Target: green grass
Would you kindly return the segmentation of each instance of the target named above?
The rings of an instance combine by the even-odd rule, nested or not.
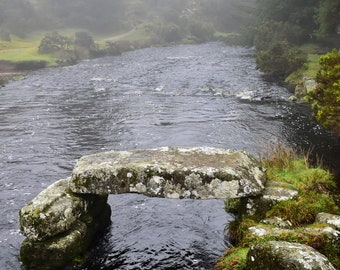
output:
[[[217,263],[214,269],[215,270],[240,270],[245,269],[246,265],[247,255],[249,251],[249,248],[231,248],[227,253],[225,257]]]
[[[44,35],[41,33],[35,33],[24,39],[15,36],[11,36],[11,41],[0,41],[0,60],[10,61],[15,63],[25,61],[46,61],[50,66],[55,64],[55,58],[49,55],[39,54],[38,49],[39,44],[41,39]]]
[[[316,45],[310,44],[306,44],[300,47],[300,49],[308,55],[307,62],[300,68],[296,71],[290,74],[285,80],[285,82],[292,85],[296,85],[302,83],[303,77],[306,76],[315,78],[318,71],[320,67],[319,64],[319,60],[320,56],[321,55],[317,54],[318,49]]]

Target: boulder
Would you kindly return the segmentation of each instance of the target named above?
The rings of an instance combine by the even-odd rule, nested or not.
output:
[[[81,216],[86,214],[93,208],[99,208],[106,205],[107,196],[87,195],[76,195],[69,190],[69,179],[63,179],[56,182],[43,191],[27,205],[22,208],[19,213],[20,223],[20,229],[25,236],[32,241],[41,241],[50,237],[69,230],[73,225]]]
[[[164,147],[147,150],[114,151],[91,155],[82,157],[77,163],[73,171],[69,189],[76,193],[87,193],[104,195],[134,192],[152,196],[171,198],[215,198],[242,197],[259,195],[264,187],[265,177],[264,173],[256,160],[245,152],[205,147]]]
[[[335,270],[335,269],[326,257],[312,248],[306,245],[281,241],[270,241],[268,242],[260,243],[251,248],[247,257],[247,268],[254,270],[270,270],[274,269],[287,270]]]
[[[317,82],[316,82],[315,78],[307,75],[304,75],[303,78],[303,84],[307,95],[310,92],[315,90],[317,86]]]

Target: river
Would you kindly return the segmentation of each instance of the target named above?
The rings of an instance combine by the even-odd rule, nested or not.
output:
[[[77,159],[83,155],[110,150],[122,150],[173,145],[180,146],[208,146],[244,150],[257,156],[278,140],[285,144],[305,148],[312,146],[320,152],[332,156],[340,144],[314,122],[309,121],[310,113],[308,106],[293,103],[288,100],[290,94],[286,88],[264,81],[261,72],[256,69],[252,49],[229,47],[221,43],[209,43],[197,45],[179,45],[161,48],[149,48],[125,53],[120,56],[102,58],[83,62],[73,66],[41,70],[33,73],[21,80],[12,82],[0,89],[0,205],[0,268],[8,270],[23,269],[18,260],[19,249],[23,238],[18,229],[18,211],[41,191],[56,180],[69,176]],[[152,198],[134,194],[109,196],[112,213],[112,223],[103,238],[99,240],[83,269],[212,269],[215,261],[228,248],[224,228],[234,217],[223,211],[223,200],[196,201],[192,200],[172,200]]]

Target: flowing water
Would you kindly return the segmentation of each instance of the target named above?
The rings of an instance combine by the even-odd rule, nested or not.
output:
[[[334,155],[336,147],[340,145],[315,123],[309,121],[310,113],[307,106],[295,104],[288,101],[290,93],[283,87],[264,81],[254,62],[251,49],[229,47],[219,43],[198,44],[144,49],[126,53],[120,56],[86,61],[74,66],[42,70],[29,75],[25,79],[13,82],[0,89],[0,129],[1,133],[0,156],[0,269],[23,269],[18,260],[19,247],[23,238],[18,229],[18,211],[41,191],[56,180],[69,176],[77,159],[83,155],[110,150],[122,150],[172,145],[181,146],[209,146],[244,150],[256,155],[264,152],[267,147],[278,139],[285,144],[304,147],[314,146],[322,153]],[[88,261],[81,269],[212,269],[215,261],[228,247],[223,228],[234,218],[223,211],[223,200],[209,200],[205,201],[157,199],[134,194],[109,196],[112,213],[112,223],[103,238],[99,240]]]

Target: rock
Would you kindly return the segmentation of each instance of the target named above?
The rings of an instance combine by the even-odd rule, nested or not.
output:
[[[247,259],[247,268],[254,270],[270,270],[274,269],[287,270],[335,270],[335,269],[325,256],[321,254],[311,247],[302,244],[280,241],[270,241],[268,242],[260,243],[250,249]]]
[[[316,218],[316,222],[325,223],[334,227],[338,230],[340,230],[340,216],[338,215],[334,215],[326,213],[319,213]]]
[[[288,229],[292,227],[293,225],[289,220],[285,220],[279,217],[275,217],[275,216],[273,217],[269,217],[262,220],[261,219],[261,223],[268,225],[272,225],[277,227],[279,228],[283,228]]]
[[[115,194],[133,192],[141,193],[150,196],[173,198],[220,198],[254,196],[260,194],[264,186],[265,178],[264,173],[255,159],[245,152],[205,147],[164,147],[155,149],[124,151],[113,151],[82,157],[77,163],[73,171],[70,186],[71,190],[76,193],[107,194]]]
[[[290,189],[278,187],[266,187],[263,194],[262,198],[265,200],[269,201],[271,204],[275,204],[279,202],[293,199],[297,197],[299,191]]]
[[[37,241],[39,242],[32,241],[26,238],[22,244],[20,251],[20,259],[27,269],[38,270],[46,270],[65,269],[65,266],[69,266],[73,264],[78,263],[86,258],[87,252],[91,244],[98,234],[98,232],[102,232],[107,227],[110,222],[111,212],[110,206],[106,204],[95,216],[87,214],[75,222],[70,230],[52,237],[44,241]]]
[[[92,208],[96,208],[106,204],[107,197],[100,197],[96,195],[79,196],[72,193],[69,189],[69,179],[62,179],[53,184],[43,191],[27,205],[20,210],[20,229],[26,237],[32,241],[41,241],[50,237],[69,230],[73,225],[81,216],[87,214]]]
[[[257,197],[247,197],[243,203],[241,212],[244,212],[249,215],[259,214],[262,215],[270,209],[271,207],[279,202],[296,198],[298,194],[298,191],[289,188],[285,188],[277,186],[268,186],[263,190],[263,194]]]
[[[296,239],[307,239],[308,237],[313,238],[320,236],[323,240],[324,243],[329,242],[340,241],[340,232],[330,227],[318,228],[307,228],[309,227],[294,230],[292,229],[282,228],[263,225],[260,224],[255,226],[249,227],[249,232],[253,235],[259,237],[264,237],[262,236],[277,238],[277,237],[284,238],[288,238],[290,237]]]
[[[312,77],[307,75],[304,75],[303,78],[303,84],[307,95],[310,92],[315,90],[317,85],[317,83],[315,79],[315,78]]]
[[[27,269],[41,270],[52,269],[64,269],[64,266],[71,264],[76,258],[80,258],[85,255],[91,243],[97,234],[102,231],[110,223],[111,211],[110,207],[106,202],[108,197],[88,194],[86,195],[80,195],[72,193],[69,188],[69,179],[62,179],[53,184],[43,191],[27,205],[20,210],[20,229],[26,237],[21,247],[20,254],[20,259]]]

